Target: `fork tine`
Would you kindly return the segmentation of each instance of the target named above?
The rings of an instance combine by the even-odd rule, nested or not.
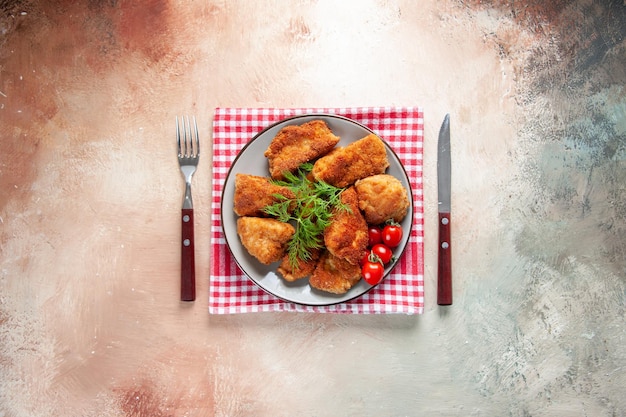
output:
[[[185,128],[185,135],[186,153],[186,157],[191,157],[193,156],[193,152],[192,135],[190,124],[190,120],[189,116],[185,116],[186,123]]]
[[[195,116],[193,116],[193,121],[194,125],[195,135],[196,156],[197,158],[200,154],[200,146],[198,129]]]
[[[179,119],[177,115],[176,118],[176,138],[178,150],[178,155],[179,157],[182,156],[181,136],[180,132],[180,128]]]
[[[184,156],[188,158],[191,154],[191,152],[190,143],[188,139],[188,135],[190,134],[189,129],[189,117],[187,116],[183,116],[184,141],[185,146],[184,149]]]

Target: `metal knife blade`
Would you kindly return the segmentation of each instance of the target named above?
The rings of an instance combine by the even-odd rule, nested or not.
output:
[[[438,265],[438,280],[437,301],[438,305],[452,305],[452,281],[451,258],[451,238],[450,234],[451,220],[451,166],[450,143],[450,115],[446,114],[439,133],[438,144],[437,166],[438,182],[438,206],[439,228]]]

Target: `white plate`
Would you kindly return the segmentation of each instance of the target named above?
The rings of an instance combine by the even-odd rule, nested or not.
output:
[[[345,294],[337,295],[316,290],[311,288],[306,278],[290,283],[284,280],[276,271],[278,264],[264,265],[249,254],[242,244],[237,233],[236,223],[238,216],[233,212],[235,181],[236,174],[241,173],[269,177],[268,161],[264,153],[279,130],[288,125],[299,125],[314,120],[324,120],[334,134],[341,138],[337,146],[345,146],[373,132],[366,127],[350,119],[341,116],[322,114],[311,114],[288,118],[270,126],[252,138],[237,155],[226,177],[222,193],[221,208],[222,226],[227,245],[240,269],[258,286],[265,291],[285,301],[312,306],[330,305],[347,301],[360,296],[373,288],[362,279]],[[412,195],[409,179],[401,161],[385,141],[388,159],[390,165],[386,173],[398,178],[407,190],[409,197]],[[410,206],[407,214],[401,223],[403,231],[403,241],[394,251],[394,255],[399,258],[408,242],[413,218],[413,199],[409,198]],[[386,267],[385,276],[387,276],[396,263]]]

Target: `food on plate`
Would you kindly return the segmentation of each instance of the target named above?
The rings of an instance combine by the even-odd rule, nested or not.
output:
[[[237,232],[244,248],[261,263],[267,265],[280,262],[275,270],[287,283],[308,278],[308,284],[317,290],[337,294],[344,294],[363,278],[372,285],[378,284],[384,275],[385,267],[394,263],[393,249],[402,239],[402,230],[397,223],[405,217],[410,206],[409,193],[398,179],[385,173],[389,165],[385,144],[377,135],[370,134],[342,148],[335,148],[339,140],[322,120],[314,120],[299,126],[286,126],[277,133],[264,153],[269,163],[268,177],[237,173],[235,178],[234,211],[239,217],[237,221]]]
[[[235,213],[240,216],[246,216],[265,217],[267,216],[264,210],[266,206],[279,202],[280,198],[276,195],[280,195],[286,198],[291,199],[295,198],[294,194],[288,187],[276,185],[267,177],[237,173],[235,178],[234,209]]]
[[[322,252],[318,249],[312,249],[310,252],[310,259],[304,260],[301,259],[294,265],[290,259],[289,255],[285,255],[280,265],[277,270],[287,282],[292,282],[304,278],[309,277],[314,271]]]
[[[373,175],[384,173],[389,164],[384,143],[379,137],[374,134],[370,134],[342,148],[338,148],[317,160],[314,165],[312,172],[313,177],[319,181],[323,181],[337,187],[346,187],[358,180]]]
[[[368,228],[369,246],[371,247],[378,243],[382,243],[382,230],[377,226],[369,226]]]
[[[367,261],[363,263],[360,271],[362,276],[365,281],[371,285],[376,285],[381,281],[384,274],[384,267],[381,262],[373,261]]]
[[[385,265],[389,264],[393,258],[393,253],[390,247],[386,245],[381,243],[376,243],[378,244],[373,245],[371,249],[371,253],[376,257],[375,260],[379,260]]]
[[[406,215],[410,204],[407,190],[398,179],[391,175],[387,174],[380,174],[367,177],[356,181],[355,187],[358,197],[358,203],[368,224],[378,225],[390,220],[397,222],[401,221]]]
[[[268,158],[270,175],[275,179],[284,179],[284,172],[293,172],[302,164],[313,160],[328,153],[339,142],[340,138],[334,135],[323,120],[314,120],[298,126],[292,125],[282,128],[274,138],[267,149],[264,154]]]
[[[349,264],[358,265],[361,258],[367,247],[369,241],[368,234],[368,226],[359,209],[357,194],[353,186],[344,190],[340,196],[341,202],[349,209],[341,208],[334,208],[332,214],[331,221],[324,231],[324,242],[327,249],[330,253],[337,257],[346,260]]]
[[[401,242],[403,234],[403,231],[401,227],[398,223],[390,223],[385,225],[382,232],[382,242],[390,248],[394,248],[398,246]]]
[[[243,245],[248,251],[248,252],[262,263],[267,265],[278,261],[284,256],[288,243],[295,232],[295,228],[291,224],[268,218],[252,217],[243,216],[237,220],[237,232]]]
[[[287,248],[290,262],[295,270],[300,260],[309,260],[312,250],[323,248],[323,232],[330,223],[334,208],[341,209],[348,209],[341,201],[340,196],[343,190],[322,182],[311,182],[308,177],[312,164],[305,163],[297,170],[297,174],[286,172],[286,181],[278,181],[278,184],[288,187],[296,197],[292,199],[281,197],[278,202],[266,207],[265,212],[284,222],[293,221],[296,225],[296,231]]]
[[[344,259],[339,258],[326,251],[322,256],[309,280],[310,286],[319,290],[336,294],[344,294],[360,280],[361,276],[361,267],[357,264],[355,265],[348,262]]]

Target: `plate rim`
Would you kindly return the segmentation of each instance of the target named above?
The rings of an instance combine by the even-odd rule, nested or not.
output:
[[[384,282],[391,273],[404,253],[410,242],[415,220],[414,198],[411,180],[402,161],[391,145],[382,137],[373,130],[362,123],[345,116],[331,113],[314,112],[288,116],[272,123],[263,128],[244,144],[230,164],[229,168],[224,178],[220,195],[220,224],[225,243],[231,256],[241,273],[257,287],[266,293],[284,302],[311,307],[325,307],[350,302],[363,296]],[[359,127],[375,135],[383,141],[387,150],[393,153],[407,181],[410,209],[406,216],[411,216],[406,241],[394,263],[388,267],[381,281],[375,285],[367,284],[369,287],[349,298],[341,298],[340,300],[317,303],[295,301],[275,293],[259,283],[255,278],[251,276],[241,264],[231,247],[224,225],[224,196],[226,185],[231,177],[232,172],[237,162],[251,144],[268,131],[278,126],[299,119],[310,118],[314,117],[339,119]],[[333,296],[336,294],[326,293],[324,295]],[[346,294],[338,294],[339,297]]]

